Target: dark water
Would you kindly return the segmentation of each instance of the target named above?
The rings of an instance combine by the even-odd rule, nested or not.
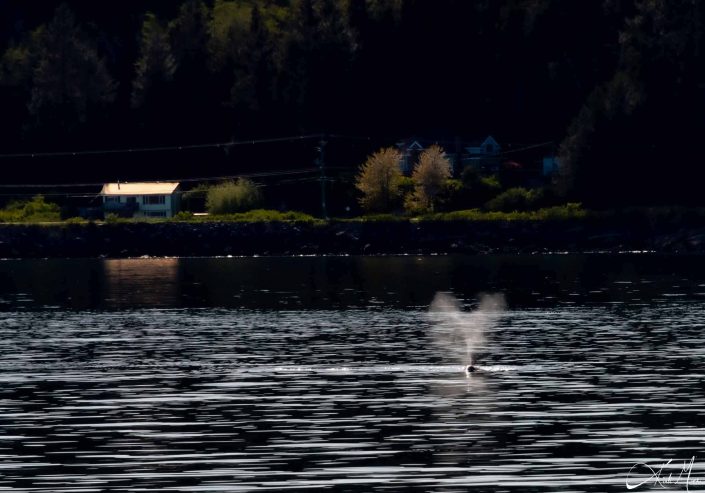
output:
[[[684,462],[695,456],[689,491],[704,487],[693,482],[705,474],[697,456],[705,454],[705,263],[703,257],[611,256],[182,259],[2,261],[0,269],[0,491],[92,492],[97,491],[542,491],[575,492],[627,491],[627,475],[633,464],[645,462],[655,468],[672,458],[672,484],[649,482],[636,490],[686,491],[685,481],[674,484]],[[488,342],[479,353],[482,370],[466,378],[458,361],[432,343],[427,309],[436,291],[453,291],[471,311],[479,292],[504,292],[509,309],[489,331]],[[633,486],[651,474],[642,466]]]

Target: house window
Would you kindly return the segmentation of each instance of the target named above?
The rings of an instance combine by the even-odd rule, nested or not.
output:
[[[148,211],[144,214],[148,217],[166,217],[166,212],[164,211]]]
[[[105,196],[104,198],[104,202],[107,203],[120,203],[120,197],[118,196]]]
[[[489,153],[493,153],[494,151],[494,146],[492,144],[488,144],[487,146],[486,144],[486,152]]]
[[[128,197],[126,199],[127,204],[135,204],[136,202],[136,197],[132,196]]]
[[[161,205],[165,204],[165,198],[167,198],[163,195],[146,195],[144,196],[143,197],[143,204],[148,205]]]

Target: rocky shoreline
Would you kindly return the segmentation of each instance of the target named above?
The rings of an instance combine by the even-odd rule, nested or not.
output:
[[[0,225],[0,258],[96,257],[183,256],[317,255],[442,254],[499,254],[565,252],[597,252],[651,251],[661,253],[705,253],[705,224],[655,223],[647,221],[580,221],[507,222],[482,221],[432,222],[333,222],[323,225],[275,222],[269,223],[177,223],[135,223],[68,225]]]

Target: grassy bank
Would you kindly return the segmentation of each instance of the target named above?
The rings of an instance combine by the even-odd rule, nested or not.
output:
[[[349,218],[333,218],[326,220],[304,213],[294,211],[284,212],[262,209],[239,213],[211,215],[196,215],[186,212],[181,212],[174,217],[166,219],[154,218],[120,218],[109,213],[103,221],[91,221],[77,217],[60,220],[59,209],[48,209],[44,207],[16,207],[0,210],[0,223],[21,224],[51,224],[84,225],[94,222],[110,224],[125,223],[154,223],[177,222],[202,223],[212,222],[257,223],[276,222],[310,224],[325,224],[329,222],[402,222],[435,221],[539,221],[577,219],[587,217],[590,213],[576,204],[524,212],[485,212],[477,209],[429,214],[416,216],[388,214],[368,215]]]
[[[546,221],[576,219],[582,219],[591,214],[578,204],[566,204],[568,205],[541,209],[533,211],[511,212],[483,211],[479,209],[464,210],[412,216],[403,216],[388,214],[363,216],[346,220],[354,222],[383,222],[398,221],[425,222],[432,221],[439,222],[462,221],[474,222],[479,221],[501,222],[516,221]]]
[[[305,213],[293,211],[285,212],[260,209],[241,213],[210,215],[195,215],[184,211],[171,218],[121,218],[110,214],[102,221],[91,221],[77,217],[61,220],[58,207],[35,200],[21,205],[12,204],[5,209],[0,210],[0,224],[51,225],[123,224],[138,223],[283,223],[309,225],[323,225],[333,223],[369,223],[492,222],[502,223],[515,222],[549,222],[572,221],[580,222],[585,220],[628,223],[632,221],[666,223],[705,223],[705,208],[671,207],[634,207],[615,210],[593,211],[585,209],[579,204],[569,204],[530,211],[501,212],[476,209],[434,213],[419,215],[386,214],[366,215],[349,218],[339,218],[321,219]]]

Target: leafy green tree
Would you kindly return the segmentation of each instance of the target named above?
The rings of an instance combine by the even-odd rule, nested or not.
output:
[[[403,176],[400,169],[401,155],[398,150],[391,148],[385,148],[371,155],[361,167],[356,180],[356,187],[362,194],[360,204],[366,212],[389,212],[398,202],[400,198],[400,188]]]
[[[446,182],[452,175],[451,164],[443,149],[437,145],[433,145],[422,152],[416,165],[412,173],[412,179],[415,185],[414,192],[408,199],[406,205],[407,210],[414,212],[418,212],[433,211],[437,203],[437,198],[442,191]]]

